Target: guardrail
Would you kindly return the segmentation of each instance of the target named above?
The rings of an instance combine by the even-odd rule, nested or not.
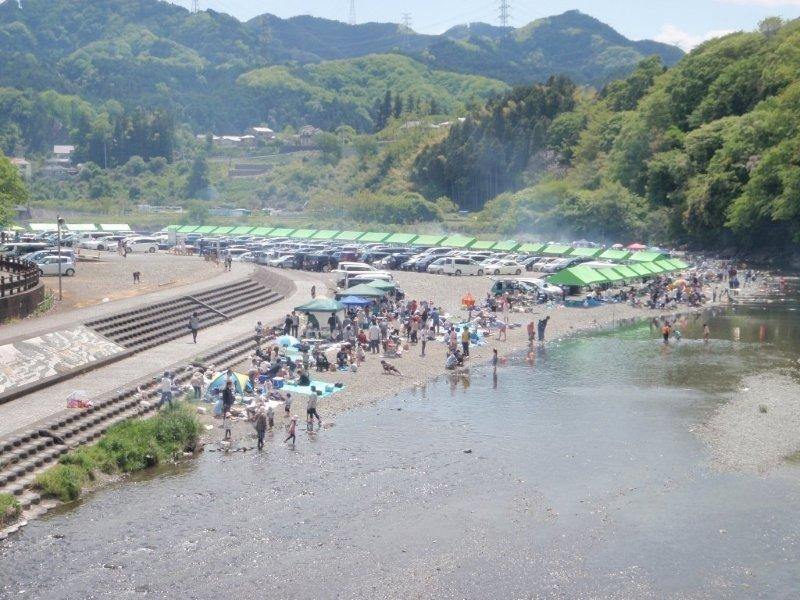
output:
[[[32,289],[39,284],[39,270],[36,265],[26,260],[14,257],[0,256],[0,297],[4,297],[9,296]]]

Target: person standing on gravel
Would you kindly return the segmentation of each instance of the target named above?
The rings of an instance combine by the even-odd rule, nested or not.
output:
[[[296,338],[298,337],[300,320],[299,316],[296,311],[292,311],[291,316],[292,321],[291,328],[291,335]]]
[[[381,330],[376,320],[373,319],[371,324],[368,329],[367,336],[371,353],[376,354],[380,353]]]
[[[173,381],[169,371],[165,371],[160,384],[161,398],[159,402],[159,409],[166,401],[172,409],[172,398],[173,400],[172,391]]]
[[[267,416],[262,406],[258,411],[255,421],[255,427],[257,434],[257,446],[258,450],[262,450],[264,446],[264,439],[268,423]]]
[[[191,331],[192,336],[194,344],[197,340],[197,334],[200,327],[200,320],[197,312],[195,310],[190,317],[188,326]]]
[[[264,334],[264,329],[260,319],[255,327],[255,338],[256,346],[260,349],[262,339]]]
[[[311,394],[307,402],[307,423],[309,431],[313,431],[313,420],[315,416],[318,424],[318,430],[321,426],[321,419],[317,412],[317,407],[318,395],[321,395],[321,392],[317,391]]]

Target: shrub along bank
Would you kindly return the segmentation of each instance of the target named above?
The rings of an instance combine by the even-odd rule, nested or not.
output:
[[[98,444],[71,452],[61,457],[59,464],[38,475],[33,483],[46,496],[55,497],[64,502],[72,501],[78,498],[85,483],[94,480],[98,471],[106,474],[129,473],[152,467],[177,458],[182,452],[194,450],[202,428],[194,413],[185,405],[179,403],[173,408],[169,408],[150,419],[125,421],[110,428]]]
[[[21,513],[21,506],[18,500],[13,495],[7,494],[0,494],[0,528],[15,522]]]

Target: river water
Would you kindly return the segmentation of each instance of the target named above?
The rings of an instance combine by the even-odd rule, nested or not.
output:
[[[338,416],[335,426],[311,437],[303,431],[294,450],[284,447],[278,433],[263,453],[206,453],[197,460],[96,492],[75,506],[54,511],[3,543],[0,553],[0,596],[4,598],[217,598],[222,597],[337,598],[796,598],[800,589],[800,523],[796,514],[800,496],[800,466],[788,460],[763,473],[715,469],[708,446],[695,429],[737,396],[748,377],[796,376],[800,335],[796,288],[786,295],[690,317],[678,323],[683,339],[663,345],[657,328],[647,322],[549,344],[530,361],[512,356],[494,379],[489,367],[473,367],[470,381],[443,378],[417,390]],[[712,327],[708,345],[701,340],[703,321]]]

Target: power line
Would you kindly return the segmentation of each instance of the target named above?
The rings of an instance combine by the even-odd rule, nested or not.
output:
[[[410,30],[411,26],[411,14],[407,12],[402,14],[402,24],[405,30]]]
[[[499,10],[499,15],[500,25],[503,27],[509,27],[510,14],[509,16],[510,3],[506,0],[501,0]]]
[[[194,15],[195,14],[199,13],[199,0],[192,0],[192,6],[191,11]]]

